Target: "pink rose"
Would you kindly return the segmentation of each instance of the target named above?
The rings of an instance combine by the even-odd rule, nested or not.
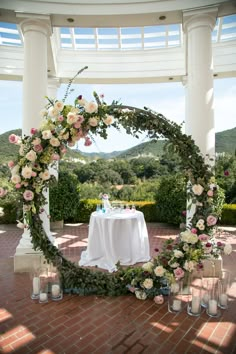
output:
[[[38,152],[42,152],[43,150],[43,148],[41,144],[37,144],[39,145],[34,145],[34,148],[33,146],[34,151]]]
[[[82,123],[84,121],[84,117],[82,115],[78,115],[78,122]]]
[[[24,191],[23,196],[26,201],[30,201],[33,200],[34,196],[34,193],[30,190],[25,190],[25,193]]]
[[[58,121],[62,122],[64,119],[65,118],[61,115],[57,118],[58,120]]]
[[[178,279],[183,278],[185,273],[182,268],[178,267],[179,268],[174,269],[174,273],[176,278]]]
[[[197,234],[197,229],[196,228],[192,228],[191,231],[192,232],[190,233]]]
[[[60,160],[60,156],[58,154],[54,153],[52,156],[52,160],[56,161]]]
[[[14,134],[11,134],[8,139],[9,139],[9,142],[15,144],[17,144],[19,139],[19,137]]]
[[[207,225],[210,226],[214,226],[217,222],[217,218],[215,216],[211,215],[210,214],[207,218]]]
[[[209,236],[205,234],[200,234],[198,237],[199,240],[205,242],[209,240]]]
[[[16,183],[18,184],[15,184],[15,188],[17,189],[21,188],[21,184],[20,183]]]
[[[213,197],[214,194],[212,190],[208,190],[207,194],[209,197]]]
[[[79,129],[81,126],[81,124],[78,120],[73,126],[75,127],[73,128]]]
[[[85,138],[85,141],[84,146],[89,146],[93,143],[92,142],[90,139],[91,138]]]
[[[164,299],[163,295],[156,295],[154,298],[154,302],[159,305],[164,303]]]
[[[5,188],[0,187],[0,197],[4,197],[7,193],[7,190],[3,189]]]
[[[33,135],[37,133],[37,129],[35,128],[31,128],[30,132],[32,136]]]
[[[32,171],[31,175],[32,177],[36,177],[37,175],[38,174],[34,171]]]
[[[8,162],[8,166],[9,168],[13,168],[14,166],[14,160],[13,162],[12,160]]]

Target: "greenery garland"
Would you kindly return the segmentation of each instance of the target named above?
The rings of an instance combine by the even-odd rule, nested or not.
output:
[[[221,252],[230,253],[230,245],[216,244],[213,237],[213,232],[219,216],[219,211],[216,207],[216,202],[219,197],[219,189],[215,181],[213,173],[192,138],[182,133],[180,125],[170,121],[161,114],[146,108],[142,109],[123,105],[114,100],[109,106],[96,92],[93,93],[94,101],[87,102],[81,95],[76,98],[74,106],[63,104],[69,94],[71,85],[76,76],[83,71],[85,67],[69,82],[64,99],[54,101],[47,97],[48,103],[41,113],[43,118],[39,129],[31,128],[31,136],[18,137],[13,134],[8,138],[10,142],[19,145],[19,153],[16,161],[10,161],[9,166],[12,174],[11,181],[19,192],[24,204],[24,215],[22,220],[17,222],[19,228],[29,227],[34,249],[42,251],[47,261],[57,266],[61,274],[65,291],[81,294],[116,295],[126,294],[130,291],[135,292],[137,297],[142,298],[151,297],[163,293],[166,286],[166,280],[172,283],[201,264],[202,259],[206,257],[218,257]],[[91,145],[92,133],[107,139],[107,129],[112,125],[117,129],[124,127],[127,133],[136,136],[142,132],[146,132],[148,137],[156,140],[161,136],[169,140],[173,149],[181,158],[181,165],[186,177],[186,182],[189,181],[187,192],[188,200],[196,205],[196,211],[177,241],[169,240],[165,243],[163,248],[155,258],[141,267],[129,267],[125,269],[118,265],[118,271],[111,274],[81,267],[67,260],[59,250],[49,240],[43,228],[41,216],[45,212],[44,207],[46,200],[43,192],[54,177],[49,171],[49,165],[53,165],[65,154],[67,145],[72,146],[80,139],[85,139],[85,145]]]

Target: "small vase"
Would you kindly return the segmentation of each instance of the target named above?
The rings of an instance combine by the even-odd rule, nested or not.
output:
[[[183,292],[183,281],[181,280],[176,280],[176,282],[172,284],[171,285],[169,289],[168,300],[168,311],[171,313],[178,313],[182,311],[183,307],[183,298],[182,300]]]
[[[43,304],[48,302],[48,281],[49,283],[48,274],[48,269],[46,268],[42,268],[41,267],[39,276],[40,280],[40,288],[39,299],[39,303]]]
[[[189,297],[187,309],[187,313],[192,316],[198,316],[201,314],[201,310],[202,290],[202,273],[200,272],[196,272],[191,274],[190,280],[190,284],[189,288],[190,292]]]
[[[218,303],[219,287],[219,283],[218,278],[210,278],[208,282],[209,289],[208,294],[208,303],[206,311],[209,316],[211,317],[218,318],[220,315],[221,314],[219,309],[218,308]]]
[[[218,302],[218,306],[222,309],[227,309],[228,307],[228,292],[230,285],[231,278],[231,274],[229,271],[223,270],[222,271],[219,280],[219,291]]]

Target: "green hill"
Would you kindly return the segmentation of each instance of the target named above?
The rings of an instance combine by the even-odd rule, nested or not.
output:
[[[224,152],[234,154],[236,150],[236,126],[235,128],[216,133],[216,152],[218,153],[222,153]]]
[[[142,143],[124,151],[114,151],[110,153],[90,153],[82,152],[78,150],[74,149],[68,149],[68,151],[64,157],[65,160],[72,160],[76,159],[81,160],[90,160],[98,158],[108,159],[113,158],[120,158],[127,159],[140,156],[159,156],[162,154],[163,148],[166,142],[165,140],[151,140],[151,141]],[[235,128],[216,133],[216,153],[222,153],[224,152],[234,154],[236,150],[236,126]],[[13,130],[0,135],[0,164],[6,163],[10,160],[15,158],[18,151],[18,146],[9,143],[8,138],[10,134],[21,135],[21,129]]]

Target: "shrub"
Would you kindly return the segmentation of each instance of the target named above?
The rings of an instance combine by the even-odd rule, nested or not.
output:
[[[77,190],[77,177],[71,173],[65,172],[67,171],[63,171],[59,173],[58,181],[54,182],[50,184],[49,193],[49,204],[51,220],[54,221],[64,220],[65,221],[75,222],[77,218],[78,209],[79,203],[79,193]]]
[[[159,222],[165,222],[170,224],[179,225],[183,221],[182,212],[184,210],[186,210],[186,181],[183,175],[178,174],[171,176],[166,176],[161,178],[159,187],[158,191],[156,195],[157,211],[157,218]]]
[[[0,224],[15,224],[17,219],[21,219],[23,212],[23,206],[19,199],[19,195],[15,192],[10,192],[6,197],[2,199],[0,197],[0,205],[4,210],[4,214],[0,219]]]
[[[236,225],[236,204],[224,204],[220,221],[221,226],[222,225]]]

